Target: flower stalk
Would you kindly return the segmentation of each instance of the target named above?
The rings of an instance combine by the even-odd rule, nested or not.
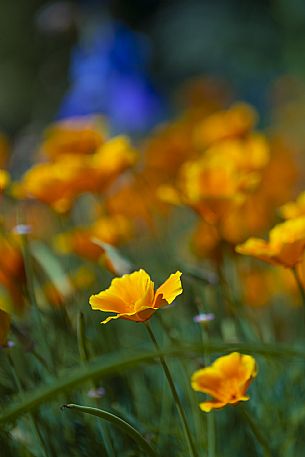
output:
[[[159,357],[163,370],[168,382],[171,391],[178,411],[180,415],[184,430],[187,443],[189,448],[190,454],[193,457],[197,457],[197,453],[193,442],[191,432],[189,428],[185,413],[180,399],[178,394],[171,374],[168,366],[164,358],[161,354]],[[159,345],[152,329],[148,321],[146,321],[145,326],[152,341],[158,353],[161,353],[161,349]]]

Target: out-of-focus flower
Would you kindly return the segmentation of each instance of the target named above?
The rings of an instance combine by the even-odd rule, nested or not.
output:
[[[213,362],[211,366],[198,370],[192,375],[191,382],[192,388],[196,391],[202,392],[212,396],[213,400],[200,403],[200,409],[205,412],[209,412],[214,409],[218,409],[230,404],[235,404],[240,402],[249,400],[249,396],[245,394],[251,382],[256,376],[257,372],[255,359],[249,355],[244,355],[234,351],[233,353],[220,357]]]
[[[299,217],[305,216],[305,192],[303,192],[297,197],[296,201],[292,201],[285,204],[279,209],[280,214],[286,219],[291,219]]]
[[[13,233],[16,233],[18,235],[26,235],[32,232],[31,227],[32,226],[25,224],[17,224],[13,229]]]
[[[87,289],[92,286],[96,278],[94,272],[90,270],[87,266],[83,265],[71,271],[69,275],[66,279],[69,285],[69,289],[65,290],[61,287],[50,280],[42,284],[41,291],[44,297],[47,301],[46,305],[50,305],[55,308],[60,308],[65,306],[72,301],[74,295]]]
[[[97,28],[89,39],[87,34],[84,41],[73,52],[71,70],[71,87],[64,99],[59,114],[60,118],[100,113],[107,117],[112,128],[116,132],[137,132],[145,130],[151,127],[164,116],[164,104],[149,78],[147,67],[149,49],[147,39],[139,34],[135,34],[125,25],[119,23],[113,24],[105,24],[101,27]]]
[[[155,189],[151,182],[147,182],[145,178],[142,174],[137,173],[128,177],[129,179],[122,182],[106,196],[105,204],[108,212],[113,215],[121,215],[129,219],[132,223],[135,229],[139,231],[143,231],[143,227],[153,229],[154,227],[154,215],[160,209],[160,200],[155,198],[154,193]]]
[[[107,312],[112,312],[117,314],[109,317],[102,322],[104,324],[113,319],[121,318],[138,322],[143,322],[149,319],[156,310],[172,303],[176,297],[183,292],[180,277],[182,273],[178,271],[170,276],[155,292],[154,289],[154,284],[148,274],[141,269],[130,274],[126,274],[119,278],[113,279],[110,287],[96,295],[91,296],[89,302],[92,309]]]
[[[257,265],[247,265],[241,264],[239,269],[241,292],[243,298],[242,302],[246,305],[257,309],[270,305],[273,301],[278,300],[278,296],[287,297],[286,303],[290,306],[300,306],[299,291],[293,274],[289,269],[278,267],[270,269],[271,268],[262,268]],[[298,272],[303,285],[304,283],[304,260],[299,266]]]
[[[25,173],[21,182],[15,186],[15,194],[21,198],[35,198],[49,205],[57,211],[63,213],[68,211],[71,207],[76,197],[85,192],[90,192],[99,193],[105,190],[120,174],[134,163],[136,159],[136,152],[132,147],[127,137],[119,136],[108,141],[98,148],[94,154],[66,154],[59,156],[55,162],[42,163],[35,165]]]
[[[198,257],[213,257],[221,240],[221,236],[215,225],[209,224],[203,220],[200,220],[199,224],[197,224],[191,238],[191,246],[192,250],[196,255]]]
[[[217,141],[230,138],[241,137],[248,133],[254,126],[257,120],[257,115],[254,109],[250,106],[244,103],[236,103],[227,110],[215,113],[203,120],[198,126],[195,133],[195,141],[199,146],[204,148]]]
[[[93,398],[98,399],[96,398],[101,398],[106,395],[106,391],[104,387],[101,386],[97,388],[93,388],[89,390],[87,394],[89,398]]]
[[[166,182],[173,179],[177,174],[182,165],[197,155],[197,152],[193,146],[192,139],[192,135],[193,125],[188,122],[184,119],[179,119],[155,130],[146,140],[143,146],[144,160],[144,173],[150,175],[160,183]]]
[[[25,280],[24,266],[23,259],[18,239],[12,233],[0,234],[0,248],[1,252],[0,265],[0,286],[2,286],[6,292],[6,296],[5,300],[6,304],[6,310],[18,313],[23,312],[25,304],[22,292],[22,285]]]
[[[102,242],[112,245],[116,245],[128,239],[131,235],[131,225],[128,219],[123,216],[117,215],[112,216],[105,216],[101,217],[90,226],[79,228],[69,232],[58,235],[55,239],[55,247],[62,253],[70,253],[72,252],[77,255],[93,261],[97,261],[104,254],[104,250],[97,244],[93,241],[96,239]]]
[[[77,290],[82,290],[86,289],[91,286],[94,282],[96,278],[94,273],[90,269],[85,266],[80,266],[79,268],[73,271],[70,275],[70,279],[72,284],[75,288]]]
[[[180,202],[194,209],[203,219],[209,223],[215,223],[225,216],[225,214],[231,210],[233,206],[240,204],[244,199],[244,190],[251,187],[254,184],[252,178],[239,173],[239,172],[232,161],[218,161],[217,157],[207,158],[204,155],[201,159],[187,163],[182,168],[176,188],[166,186],[160,187],[159,192],[160,199],[165,199],[172,198],[172,203]]]
[[[302,261],[304,255],[305,245],[305,217],[301,217],[299,218],[293,219],[277,225],[270,231],[269,241],[257,238],[250,238],[243,244],[241,244],[236,247],[236,251],[241,254],[253,256],[272,264],[277,264],[289,268],[293,268]]]
[[[196,323],[203,324],[207,323],[215,319],[215,315],[212,313],[201,313],[193,317],[193,321]]]
[[[276,278],[270,276],[270,271],[255,268],[257,269],[251,268],[253,269],[241,269],[240,274],[240,283],[242,288],[243,302],[247,305],[256,308],[262,307],[267,305],[272,295],[270,280],[274,280]]]
[[[46,130],[45,134],[45,138],[40,148],[41,154],[50,160],[54,160],[60,156],[73,154],[78,154],[82,155],[93,154],[106,140],[106,129],[103,121],[100,117],[86,116],[75,118],[71,118],[55,123]]]
[[[242,172],[247,172],[249,173],[261,170],[269,163],[269,146],[265,136],[258,133],[252,133],[241,139],[236,138],[219,141],[206,150],[205,156],[210,157],[215,156],[221,163],[221,160],[226,161],[233,161],[237,169]]]
[[[0,169],[0,191],[3,191],[8,185],[10,181],[10,176],[8,172],[6,170]]]

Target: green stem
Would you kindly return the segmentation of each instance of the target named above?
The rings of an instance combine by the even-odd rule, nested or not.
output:
[[[296,267],[294,267],[291,269],[295,278],[300,294],[304,308],[305,310],[305,291],[303,286],[298,272]]]
[[[213,410],[207,415],[207,441],[208,453],[208,457],[216,457],[216,433],[215,420],[215,416]],[[204,347],[209,341],[209,336],[208,327],[207,325],[202,328],[201,334]],[[206,366],[210,364],[210,359],[208,351],[204,349],[204,362]]]
[[[127,422],[119,417],[113,414],[103,410],[96,408],[82,406],[74,404],[63,405],[64,408],[72,409],[78,412],[89,414],[106,420],[119,428],[131,437],[147,454],[144,454],[153,457],[157,457],[157,455],[150,445],[136,429]]]
[[[166,377],[171,391],[178,411],[180,415],[184,430],[190,453],[193,457],[197,457],[197,453],[193,442],[191,432],[189,428],[185,413],[183,408],[179,397],[174,383],[169,369],[164,357],[160,354],[159,358]],[[153,332],[148,321],[146,321],[145,324],[150,337],[156,349],[160,353],[161,351],[159,345]]]
[[[40,333],[42,345],[44,346],[44,350],[48,358],[48,362],[51,362],[51,356],[49,348],[46,339],[46,333],[44,329],[42,321],[40,312],[36,298],[34,283],[34,274],[29,243],[27,235],[22,235],[22,248],[24,263],[26,277],[27,287],[29,297],[32,307],[34,315],[34,319],[36,320],[38,329]]]
[[[77,337],[79,353],[81,362],[84,363],[89,361],[89,354],[86,343],[85,328],[84,314],[81,312],[78,313],[77,322]]]
[[[261,432],[261,428],[257,425],[251,414],[250,414],[245,406],[240,404],[239,409],[243,417],[249,426],[253,434],[259,443],[263,451],[264,457],[272,457],[272,452],[266,439]]]

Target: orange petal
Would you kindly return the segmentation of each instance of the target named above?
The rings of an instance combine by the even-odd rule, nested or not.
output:
[[[175,298],[183,292],[182,286],[180,278],[182,274],[179,270],[175,274],[171,274],[169,278],[156,290],[154,303],[154,307],[157,308],[161,307],[165,305],[173,302]]]
[[[149,276],[142,268],[141,270],[128,274],[123,275],[122,277],[113,279],[110,287],[96,295],[91,296],[89,302],[93,309],[98,309],[103,311],[116,312],[120,314],[131,313],[135,313],[140,308],[144,306],[151,307],[153,302],[154,293],[153,289],[154,285]]]
[[[206,401],[208,402],[203,402],[199,404],[200,409],[205,412],[209,412],[214,409],[218,409],[223,407],[227,404],[223,402],[213,401]]]
[[[193,390],[198,391],[209,394],[218,399],[225,400],[224,396],[222,392],[222,386],[223,378],[221,374],[213,366],[209,367],[203,368],[197,371],[193,374],[191,379],[191,383]]]

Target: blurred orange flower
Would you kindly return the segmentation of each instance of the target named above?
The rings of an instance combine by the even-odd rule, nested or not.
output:
[[[191,382],[192,388],[196,391],[202,392],[212,396],[213,400],[200,403],[200,409],[205,412],[210,412],[211,410],[221,408],[228,404],[235,404],[249,399],[246,393],[250,383],[256,376],[257,372],[255,359],[249,355],[244,355],[234,351],[233,353],[220,357],[214,361],[212,365],[197,371],[192,375]]]
[[[91,192],[98,193],[104,191],[120,174],[134,163],[136,159],[136,152],[132,147],[127,137],[119,136],[108,141],[98,148],[94,154],[88,155],[77,155],[68,154],[58,157],[55,162],[48,162],[35,165],[25,173],[21,182],[15,185],[15,195],[20,198],[36,198],[49,205],[58,212],[63,213],[68,211],[71,207],[76,197],[85,192]]]
[[[23,311],[25,306],[25,303],[22,291],[22,286],[25,280],[24,264],[20,247],[15,236],[9,233],[3,234],[0,235],[0,248],[1,252],[0,265],[0,287],[3,287],[6,292],[5,297],[6,306],[8,307],[9,311],[13,311],[19,313]]]
[[[55,248],[60,252],[66,254],[71,252],[77,255],[88,259],[92,261],[98,261],[100,257],[104,254],[104,250],[93,241],[96,239],[104,243],[112,245],[116,245],[128,239],[131,235],[131,225],[128,219],[123,216],[117,215],[113,216],[103,216],[96,220],[91,226],[78,228],[68,232],[57,235],[55,239]]]
[[[8,172],[6,170],[0,169],[0,191],[3,191],[8,185],[10,181],[10,176]]]
[[[283,217],[285,219],[291,219],[303,216],[305,216],[305,191],[304,191],[297,197],[296,201],[292,201],[285,204],[279,209],[280,213]]]
[[[212,224],[217,223],[235,206],[241,204],[245,199],[244,190],[252,186],[254,181],[238,171],[233,161],[229,161],[218,160],[217,156],[209,157],[204,156],[198,160],[186,163],[182,168],[180,174],[176,187],[166,186],[161,186],[159,190],[159,198],[173,204],[181,204],[186,205],[194,209],[203,219]]]
[[[93,310],[108,312],[118,313],[102,321],[103,325],[113,319],[121,318],[137,322],[143,322],[149,319],[156,310],[172,303],[175,298],[183,292],[180,277],[182,273],[178,271],[170,276],[155,292],[154,289],[154,284],[151,280],[150,276],[142,269],[141,269],[130,274],[126,274],[119,278],[113,279],[110,287],[96,295],[91,296],[89,302]]]
[[[195,133],[195,142],[202,147],[206,147],[217,141],[230,138],[240,137],[248,133],[254,126],[257,120],[257,115],[255,111],[251,106],[244,103],[236,103],[227,110],[214,113],[202,121],[198,126]]]
[[[55,123],[46,130],[45,137],[40,149],[41,154],[48,158],[50,160],[54,160],[63,155],[72,154],[79,154],[83,155],[88,154],[92,154],[105,142],[105,127],[102,119],[97,117],[83,116],[85,117],[73,118]]]
[[[270,231],[269,241],[257,238],[250,238],[244,243],[236,246],[236,251],[241,254],[253,256],[272,264],[277,264],[289,268],[293,268],[303,259],[305,247],[305,217],[299,217],[301,218],[292,219],[277,225]]]

